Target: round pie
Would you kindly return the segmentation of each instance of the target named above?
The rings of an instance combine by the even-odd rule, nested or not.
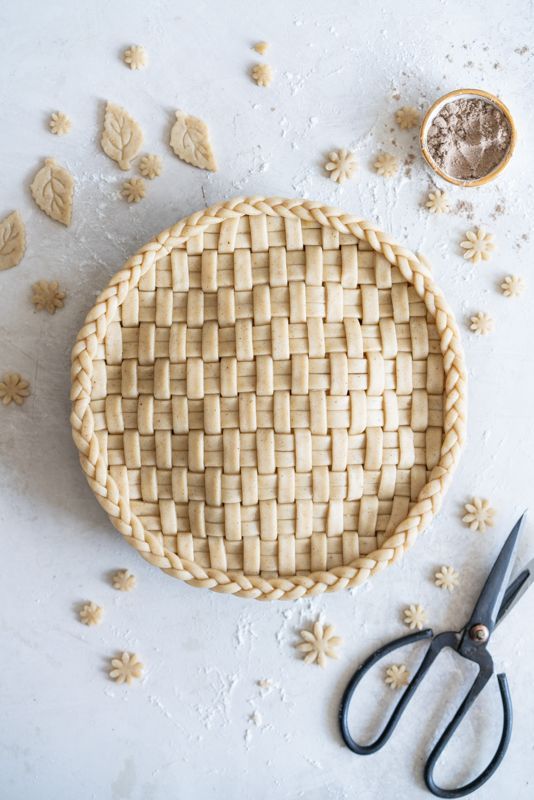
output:
[[[194,214],[158,235],[125,264],[98,298],[78,336],[72,355],[72,429],[86,477],[117,530],[151,563],[191,584],[247,598],[291,599],[357,585],[398,558],[436,514],[459,455],[464,434],[466,382],[463,356],[454,317],[424,262],[369,223],[318,202],[256,197],[230,200]]]

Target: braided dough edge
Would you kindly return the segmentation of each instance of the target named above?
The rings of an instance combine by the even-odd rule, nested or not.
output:
[[[165,572],[194,586],[240,597],[267,600],[289,600],[355,587],[400,558],[426,527],[439,509],[459,457],[464,438],[466,422],[466,372],[459,332],[453,315],[441,291],[435,284],[426,264],[409,250],[395,243],[375,226],[352,215],[315,201],[256,197],[235,198],[195,213],[162,232],[130,258],[112,278],[87,315],[72,351],[71,382],[71,422],[74,441],[79,451],[80,462],[89,484],[114,526],[145,559]],[[261,214],[312,221],[367,241],[371,247],[399,269],[406,281],[412,285],[433,317],[439,334],[445,377],[444,436],[439,460],[409,513],[379,549],[354,560],[351,564],[309,574],[269,579],[202,567],[167,550],[156,537],[144,528],[141,522],[121,496],[100,452],[90,403],[93,360],[117,309],[145,272],[158,260],[208,227],[230,218]]]

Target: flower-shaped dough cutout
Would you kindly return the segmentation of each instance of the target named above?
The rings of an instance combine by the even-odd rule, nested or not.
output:
[[[385,177],[392,177],[397,174],[399,167],[398,159],[390,153],[382,152],[377,156],[373,166],[378,175]]]
[[[111,659],[111,668],[109,675],[116,683],[121,684],[125,683],[130,685],[134,679],[138,679],[142,677],[144,666],[139,660],[137,655],[127,652],[123,652],[120,657]]]
[[[13,402],[17,405],[22,405],[30,393],[30,384],[17,373],[8,373],[4,374],[0,382],[0,399],[5,406],[9,405]]]
[[[405,106],[398,109],[395,113],[395,118],[396,122],[401,129],[410,129],[415,127],[419,124],[420,118],[419,110],[412,106]]]
[[[128,592],[132,590],[136,587],[137,581],[136,577],[127,570],[119,570],[112,577],[112,582],[113,588],[119,591]]]
[[[411,604],[408,608],[404,610],[404,624],[412,630],[422,630],[427,620],[426,613],[422,606],[418,604]]]
[[[482,260],[485,261],[489,260],[491,254],[495,248],[495,244],[493,240],[493,235],[487,232],[483,227],[479,227],[476,231],[467,231],[465,235],[466,239],[460,243],[461,248],[465,250],[464,258],[471,261],[475,264]]]
[[[252,49],[256,52],[261,55],[265,54],[269,47],[269,43],[265,41],[261,41],[253,45]]]
[[[63,307],[66,293],[60,289],[58,282],[41,280],[32,285],[32,302],[37,311],[45,310],[50,314],[55,314],[56,310]]]
[[[489,501],[475,496],[471,501],[465,504],[464,509],[466,513],[461,520],[473,531],[485,532],[488,527],[493,527],[494,523],[494,518],[496,513],[495,509],[491,507]]]
[[[268,64],[255,64],[251,70],[251,76],[258,86],[264,87],[268,87],[271,83],[273,79],[273,72],[272,67]]]
[[[442,588],[450,592],[454,591],[459,582],[459,574],[453,566],[442,566],[435,574],[435,585],[440,588]]]
[[[427,201],[425,205],[431,214],[436,214],[449,213],[450,209],[447,193],[436,188],[436,190],[429,193]]]
[[[387,684],[393,689],[399,689],[408,684],[409,678],[409,672],[406,666],[403,664],[401,665],[392,665],[386,669],[385,682]]]
[[[324,166],[326,171],[330,172],[330,178],[338,183],[342,183],[346,180],[352,178],[357,169],[357,162],[354,154],[346,149],[341,149],[338,151],[329,152],[328,159]]]
[[[469,326],[471,331],[475,333],[475,335],[487,335],[493,331],[494,326],[494,322],[490,315],[485,312],[480,312],[475,315],[471,316]]]
[[[500,285],[503,295],[508,298],[513,297],[513,298],[518,297],[522,294],[525,288],[525,284],[523,278],[517,275],[506,276]]]
[[[129,204],[138,202],[145,197],[146,191],[146,187],[143,178],[138,178],[134,177],[124,182],[121,191],[122,196],[124,197]]]
[[[55,112],[51,114],[48,125],[51,133],[59,136],[68,134],[71,130],[72,124],[71,120],[68,115],[62,112]]]
[[[79,613],[80,622],[88,626],[93,626],[98,625],[101,623],[103,616],[103,608],[92,602],[84,604]]]
[[[297,645],[297,649],[305,654],[304,659],[305,663],[316,663],[321,667],[325,667],[327,662],[327,658],[338,659],[338,654],[336,648],[340,646],[342,642],[341,638],[333,634],[333,626],[324,624],[318,620],[313,624],[313,631],[303,630],[300,633],[303,642]]]
[[[123,52],[123,60],[126,65],[130,67],[131,70],[140,70],[147,66],[148,62],[148,55],[144,47],[140,45],[132,45]]]
[[[152,180],[160,175],[162,170],[163,164],[162,159],[159,155],[149,154],[142,157],[139,164],[139,170],[142,176],[147,179]]]

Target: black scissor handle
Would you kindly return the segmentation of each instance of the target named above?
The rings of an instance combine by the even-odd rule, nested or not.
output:
[[[506,675],[502,673],[497,675],[498,682],[503,709],[503,727],[500,741],[492,760],[479,776],[464,786],[456,789],[443,789],[436,784],[433,778],[434,769],[439,758],[465,715],[493,673],[493,666],[490,671],[482,668],[460,707],[434,747],[425,765],[424,778],[428,789],[436,796],[442,798],[458,798],[466,796],[480,788],[493,774],[500,764],[507,750],[511,736],[513,712],[510,693]]]
[[[366,673],[380,660],[393,651],[404,646],[432,638],[434,633],[430,628],[425,630],[399,638],[378,649],[357,669],[345,690],[341,701],[339,713],[339,721],[341,734],[347,747],[355,753],[361,755],[369,755],[381,749],[391,736],[400,718],[417,687],[434,660],[442,646],[446,646],[447,642],[435,649],[434,644],[440,637],[434,638],[417,672],[404,691],[391,716],[380,734],[372,743],[365,745],[358,744],[353,738],[349,730],[348,723],[349,710],[356,688]]]

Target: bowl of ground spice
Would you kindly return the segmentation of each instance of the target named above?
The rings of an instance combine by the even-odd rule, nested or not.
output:
[[[501,100],[485,91],[476,89],[460,89],[449,93],[440,98],[430,107],[423,120],[420,133],[421,150],[425,159],[432,169],[446,181],[461,186],[477,186],[485,184],[494,179],[504,168],[512,156],[516,140],[516,129],[511,113]]]

